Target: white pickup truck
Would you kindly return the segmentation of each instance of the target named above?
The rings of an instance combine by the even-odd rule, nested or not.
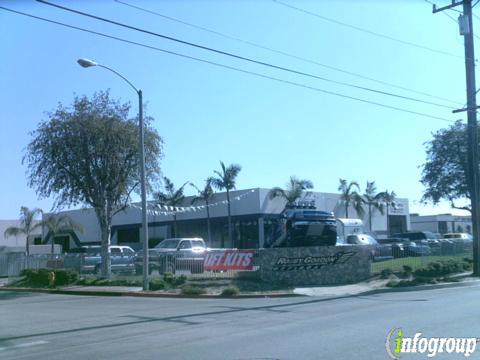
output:
[[[168,272],[174,273],[178,270],[187,270],[193,273],[203,273],[204,269],[204,259],[207,248],[203,239],[199,238],[171,238],[161,241],[156,247],[149,249],[148,253],[149,259],[149,273],[157,270],[161,273]],[[135,262],[136,273],[142,273],[143,269],[143,251],[140,251],[137,255]]]

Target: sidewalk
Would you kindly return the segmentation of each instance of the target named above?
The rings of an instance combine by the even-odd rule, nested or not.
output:
[[[389,279],[383,279],[381,280],[375,280],[352,284],[336,286],[307,287],[300,287],[294,289],[294,293],[300,295],[320,297],[331,297],[352,296],[357,295],[363,293],[381,289],[387,290],[386,284],[388,283]]]

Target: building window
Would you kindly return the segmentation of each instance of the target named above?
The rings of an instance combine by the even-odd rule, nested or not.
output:
[[[129,228],[118,229],[117,232],[117,243],[119,244],[132,243],[139,243],[140,241],[139,230],[141,230],[137,227],[131,227]]]
[[[439,221],[438,224],[438,231],[440,234],[444,234],[448,232],[447,223],[446,221]]]
[[[40,237],[35,237],[33,241],[33,244],[36,245],[41,245],[42,243],[42,238]]]

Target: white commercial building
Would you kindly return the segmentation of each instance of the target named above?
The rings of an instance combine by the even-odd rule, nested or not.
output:
[[[464,233],[472,233],[472,224],[470,216],[457,216],[450,214],[429,215],[423,216],[416,214],[411,214],[410,219],[412,231],[428,231],[442,234],[455,232]]]
[[[21,227],[20,220],[0,220],[0,251],[5,248],[15,248],[18,250],[26,248],[26,235],[21,234],[14,236],[5,236],[5,231],[10,227]],[[31,245],[40,243],[42,239],[42,231],[39,227],[29,236],[29,244]]]
[[[212,247],[220,247],[223,242],[226,247],[253,248],[262,247],[272,230],[273,224],[285,207],[285,201],[280,198],[271,199],[269,195],[270,189],[256,188],[257,189],[238,190],[230,192],[234,244],[228,242],[227,210],[226,193],[216,193],[209,206],[210,213],[212,241],[208,245]],[[83,227],[83,233],[73,232],[55,237],[55,243],[62,245],[65,252],[77,246],[100,244],[100,229],[93,209],[85,209],[62,212]],[[125,210],[115,215],[113,219],[112,234],[112,244],[129,245],[136,249],[141,248],[141,210],[139,204],[134,204]],[[200,237],[207,239],[206,209],[204,203],[199,202],[192,205],[192,197],[187,197],[181,206],[176,209],[177,236],[186,237]],[[406,231],[410,228],[408,199],[397,199],[395,209],[390,208],[387,222],[387,215],[376,211],[372,214],[372,231],[376,232],[378,236],[385,237],[389,233]],[[150,202],[148,214],[150,247],[154,246],[163,239],[172,236],[174,217],[172,208],[158,207]],[[345,218],[345,207],[339,202],[340,194],[312,192],[302,201],[314,204],[317,210],[333,212],[336,217]],[[369,231],[368,212],[364,215],[365,230]],[[354,209],[349,208],[349,217],[353,218],[358,217]],[[51,234],[44,233],[44,243],[50,242]]]

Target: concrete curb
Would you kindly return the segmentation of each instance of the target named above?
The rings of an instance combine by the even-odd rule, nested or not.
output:
[[[266,293],[262,294],[249,294],[233,296],[211,295],[193,295],[171,294],[166,293],[144,292],[113,291],[105,290],[96,291],[82,290],[49,289],[21,288],[9,287],[0,287],[0,291],[6,291],[30,293],[45,293],[49,294],[72,295],[97,296],[114,296],[123,297],[121,296],[136,297],[163,298],[211,299],[237,299],[260,298],[276,298],[299,297],[304,297],[305,295],[290,293],[278,293],[270,294]]]
[[[430,284],[414,286],[403,287],[391,288],[382,288],[371,290],[351,296],[361,296],[359,295],[365,296],[378,294],[392,292],[407,292],[427,290],[434,290],[438,289],[447,288],[463,287],[472,286],[480,284],[480,280],[473,280],[448,283],[434,284]]]
[[[278,298],[301,297],[323,297],[321,296],[311,296],[302,294],[288,293],[276,293],[250,294],[233,296],[211,295],[189,295],[147,292],[116,291],[102,290],[97,291],[81,290],[52,289],[18,288],[2,286],[0,291],[6,291],[30,293],[41,293],[67,295],[102,296],[123,297],[121,296],[136,297],[161,298],[209,299],[241,299],[264,298]],[[448,283],[415,286],[394,288],[380,288],[357,293],[355,294],[335,295],[325,296],[323,300],[333,300],[354,297],[374,295],[383,293],[406,292],[441,289],[446,288],[473,286],[480,284],[480,279],[476,279],[467,281]]]

